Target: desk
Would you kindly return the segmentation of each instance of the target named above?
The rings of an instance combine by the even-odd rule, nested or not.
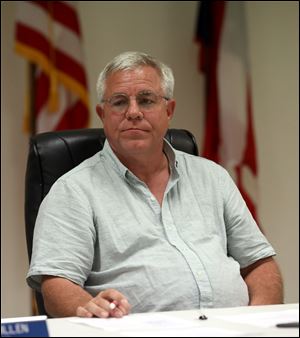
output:
[[[280,328],[272,327],[266,328],[253,324],[244,324],[228,320],[237,318],[237,315],[246,314],[260,314],[263,316],[271,312],[278,312],[295,309],[299,309],[299,304],[285,304],[281,305],[254,306],[216,309],[206,309],[202,311],[209,319],[202,321],[199,320],[199,310],[160,312],[154,314],[161,314],[168,316],[174,320],[174,318],[178,321],[182,320],[189,321],[193,327],[197,326],[202,329],[209,328],[214,328],[229,332],[236,331],[238,336],[261,337],[299,337],[299,328]],[[48,319],[47,322],[50,336],[55,337],[81,337],[85,336],[112,337],[122,337],[126,336],[126,331],[110,331],[72,322],[75,317],[68,317],[70,318]],[[156,334],[157,332],[148,329],[143,332],[139,329],[138,333],[144,332],[145,336],[154,337],[152,333]],[[184,336],[184,332],[191,332],[189,327],[187,330],[181,329],[176,331],[178,336]],[[141,316],[151,316],[152,314],[145,313]],[[140,316],[142,314],[132,314],[128,316]],[[190,334],[185,336],[191,337]],[[136,335],[140,337],[143,335]],[[183,333],[179,335],[179,332]],[[212,336],[216,336],[214,333]]]

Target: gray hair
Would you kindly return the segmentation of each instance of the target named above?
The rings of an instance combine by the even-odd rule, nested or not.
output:
[[[100,103],[102,102],[105,90],[105,82],[109,75],[115,72],[123,70],[133,70],[139,67],[144,66],[148,66],[152,67],[157,70],[161,78],[161,85],[165,95],[169,98],[173,98],[174,82],[174,78],[173,73],[170,67],[161,62],[157,60],[153,57],[144,53],[140,52],[128,51],[130,52],[125,52],[115,57],[112,61],[107,64],[100,74],[98,78],[96,88],[97,92],[98,102]]]

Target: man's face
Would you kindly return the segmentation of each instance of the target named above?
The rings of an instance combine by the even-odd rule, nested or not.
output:
[[[167,100],[163,98],[164,93],[161,87],[161,80],[159,75],[155,69],[148,66],[144,66],[134,70],[122,71],[118,71],[110,75],[106,81],[106,88],[104,97],[105,103],[101,106],[97,104],[97,112],[103,123],[105,133],[112,148],[116,154],[121,156],[142,154],[149,155],[162,150],[163,138],[168,128],[175,106],[175,100]],[[158,100],[148,100],[148,96],[156,98]]]

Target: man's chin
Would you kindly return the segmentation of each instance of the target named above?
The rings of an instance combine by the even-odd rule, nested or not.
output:
[[[144,151],[148,148],[150,144],[149,139],[141,138],[124,138],[121,143],[124,150],[131,151]]]

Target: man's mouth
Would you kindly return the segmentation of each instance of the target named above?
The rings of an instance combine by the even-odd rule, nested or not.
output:
[[[138,131],[142,132],[146,132],[148,131],[140,128],[131,127],[133,128],[127,128],[121,131],[124,132],[129,131],[133,131],[134,132],[135,131],[140,132]]]

